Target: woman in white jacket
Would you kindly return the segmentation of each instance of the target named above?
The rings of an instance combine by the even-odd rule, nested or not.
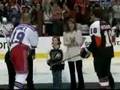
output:
[[[74,18],[69,18],[67,22],[66,21],[66,26],[65,30],[66,29],[63,34],[63,38],[64,44],[67,48],[66,54],[66,58],[67,58],[71,57],[80,53],[80,48],[83,42],[83,40],[82,36],[81,31],[76,29],[76,23]],[[71,90],[75,90],[77,89],[81,90],[79,89],[84,89],[84,82],[82,70],[82,61],[80,57],[80,56],[76,57],[75,57],[68,60],[68,64],[70,73],[71,83]],[[77,86],[76,79],[75,75],[76,77],[75,72],[75,68],[76,68],[78,79],[78,89]]]

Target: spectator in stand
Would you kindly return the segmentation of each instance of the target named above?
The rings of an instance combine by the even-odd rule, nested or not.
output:
[[[27,22],[31,22],[30,13],[30,11],[31,7],[26,5],[22,5],[21,10],[21,21],[20,22],[22,23]]]
[[[52,2],[49,0],[43,0],[42,4],[43,10],[44,22],[45,26],[44,24],[45,28],[45,34],[49,36],[53,35],[52,34],[52,28],[53,30],[52,25],[51,17],[52,15]]]
[[[4,6],[1,0],[0,3],[0,19],[3,15],[4,10]]]
[[[8,11],[8,21],[12,22],[14,25],[15,26],[17,26],[20,22],[21,12],[20,11],[20,7],[17,3],[17,0],[9,0],[8,5],[9,8],[8,9],[9,13]],[[6,7],[7,7],[7,6],[6,5]]]
[[[62,10],[60,6],[59,7],[58,3],[53,3],[52,14],[52,19],[51,17],[53,24],[52,35],[61,36],[63,35],[62,22]]]
[[[55,3],[59,3],[57,4],[62,8],[64,3],[66,3],[66,0],[51,0],[54,1]]]
[[[74,10],[76,14],[75,13],[76,17],[75,15],[76,19],[76,22],[82,24],[83,25],[87,24],[88,26],[89,22],[90,14],[90,10],[88,0],[83,0],[86,2],[78,2],[81,0],[76,0],[75,4],[74,5]]]
[[[75,2],[75,0],[66,0],[66,4],[70,10],[73,10]]]
[[[8,18],[7,9],[6,11],[6,6],[8,3],[8,1],[6,0],[0,0],[0,16],[2,16]]]
[[[68,29],[66,27],[67,21],[70,17],[75,18],[76,14],[75,16],[75,11],[68,8],[68,7],[65,2],[63,5],[63,12],[62,10],[63,18],[63,26],[64,30]],[[64,31],[63,30],[63,32],[64,32]]]
[[[62,10],[63,8],[62,15],[63,13],[63,18],[64,22],[70,17],[69,12],[70,10],[66,4],[65,2],[63,5],[63,6]]]
[[[112,26],[116,26],[117,28],[117,36],[119,36],[120,34],[120,1],[119,0],[115,0],[112,6],[112,11],[111,9],[112,13]]]
[[[114,26],[118,24],[120,25],[120,1],[118,0],[116,0],[113,5],[112,8],[112,15],[113,17],[112,26]]]
[[[33,0],[32,3],[31,17],[31,23],[37,27],[39,36],[44,35],[43,32],[43,11],[42,4],[41,0]]]

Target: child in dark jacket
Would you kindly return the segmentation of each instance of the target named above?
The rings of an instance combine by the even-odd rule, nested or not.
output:
[[[49,54],[50,56],[50,58],[47,62],[47,63],[50,67],[51,72],[52,70],[53,80],[53,87],[55,90],[58,89],[56,90],[60,89],[61,89],[62,79],[62,71],[64,68],[64,63],[62,63],[63,57],[63,52],[60,48],[61,40],[60,42],[60,37],[54,36],[52,39],[52,45],[53,49],[51,49]]]

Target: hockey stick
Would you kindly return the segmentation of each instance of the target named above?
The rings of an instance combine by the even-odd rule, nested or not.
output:
[[[60,63],[67,61],[70,61],[68,60],[76,57],[81,55],[79,54],[77,54],[71,57],[67,58],[66,58],[61,61],[59,61],[55,63],[50,65],[50,67],[51,67]]]

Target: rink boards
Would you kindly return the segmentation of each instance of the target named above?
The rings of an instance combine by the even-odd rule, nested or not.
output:
[[[36,59],[40,59],[38,60],[42,59],[46,59],[49,58],[48,55],[49,51],[51,48],[51,37],[40,37],[39,40],[38,45],[36,51]],[[6,38],[0,38],[0,59],[1,61],[4,57],[4,55],[7,50],[7,43],[5,39]],[[120,38],[116,38],[116,43],[114,45],[114,51],[115,57],[120,57]],[[61,36],[61,43],[62,41],[61,48],[63,51],[64,52],[66,52],[66,48],[63,44],[63,39]],[[85,43],[88,44],[89,44],[90,40],[90,37],[88,36],[84,36],[85,40],[86,39]]]

